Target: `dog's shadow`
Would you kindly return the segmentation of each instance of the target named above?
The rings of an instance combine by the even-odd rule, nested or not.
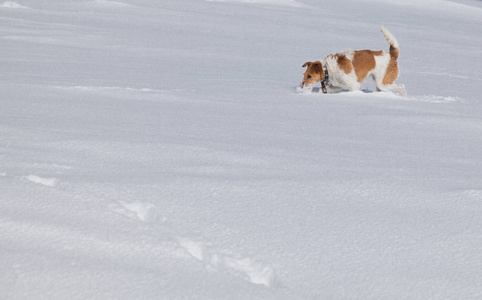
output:
[[[336,94],[345,93],[351,91],[348,89],[342,89],[337,91],[329,92],[329,94]],[[368,94],[370,94],[376,92],[367,88],[363,88],[365,89],[361,89],[362,92]],[[313,93],[322,93],[321,87],[314,87],[312,90]]]

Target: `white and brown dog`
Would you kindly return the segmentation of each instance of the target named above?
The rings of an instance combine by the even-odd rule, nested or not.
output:
[[[403,84],[394,84],[399,74],[397,61],[399,54],[399,44],[395,37],[386,29],[382,25],[381,32],[390,45],[389,52],[383,51],[359,50],[348,50],[344,52],[335,54],[330,54],[322,60],[311,62],[306,62],[302,67],[307,67],[301,86],[305,90],[311,91],[315,83],[321,82],[323,92],[335,92],[344,89],[349,89],[350,91],[359,90],[363,81],[368,77],[371,76],[375,82],[378,91],[386,91],[397,92],[402,96],[406,96],[405,88]]]

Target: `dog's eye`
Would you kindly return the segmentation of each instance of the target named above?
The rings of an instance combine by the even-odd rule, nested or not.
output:
[[[311,78],[312,76],[311,75],[307,75],[307,78]]]

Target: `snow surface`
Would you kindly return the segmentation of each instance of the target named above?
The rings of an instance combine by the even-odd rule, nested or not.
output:
[[[482,104],[481,100],[482,8],[479,1],[305,0],[212,0],[66,0],[20,0],[0,2],[0,299],[481,299],[482,293]],[[374,91],[374,84],[367,82],[362,91],[325,95],[294,92],[302,77],[302,64],[345,49],[389,49],[379,30],[382,23],[397,37],[401,47],[399,83],[405,83],[409,98]]]

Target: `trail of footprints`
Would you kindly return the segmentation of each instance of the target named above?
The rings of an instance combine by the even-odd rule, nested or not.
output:
[[[34,183],[35,183],[51,187],[53,187],[57,186],[58,182],[59,181],[55,178],[50,178],[42,177],[35,175],[27,175],[29,176],[25,176],[25,179]]]
[[[225,270],[237,276],[240,276],[252,283],[264,285],[269,287],[273,284],[274,276],[274,271],[272,267],[268,265],[229,251],[215,248],[210,242],[202,242],[183,237],[178,237],[177,240],[179,245],[184,249],[192,256],[203,263],[208,267],[218,270]]]
[[[170,230],[173,239],[181,249],[183,249],[186,253],[205,265],[205,267],[214,270],[226,272],[234,276],[243,278],[251,283],[269,286],[273,286],[274,276],[274,271],[271,266],[234,252],[218,248],[208,241],[197,238],[188,237],[177,234],[176,230]],[[118,201],[109,205],[108,209],[113,212],[129,218],[145,222],[150,222],[154,224],[164,224],[167,220],[163,217],[156,213],[156,206],[152,203],[136,201],[132,202]],[[21,177],[21,179],[37,184],[53,188],[62,188],[62,184],[56,177],[43,177],[32,174]],[[477,188],[460,191],[455,192],[475,199],[482,199],[482,189]],[[50,167],[56,169],[69,167],[65,166],[51,165]],[[8,177],[6,172],[0,172],[0,177]]]
[[[178,235],[175,230],[171,230],[172,238],[181,249],[198,261],[204,264],[207,269],[218,271],[222,271],[237,277],[242,278],[252,283],[267,286],[272,286],[274,279],[274,269],[269,265],[234,252],[218,248],[208,241],[195,238]],[[168,220],[156,213],[156,207],[153,203],[137,201],[132,202],[122,201],[118,201],[108,205],[108,209],[113,212],[124,216],[131,219],[138,220],[142,222],[151,222],[154,224],[163,224]],[[32,174],[21,177],[32,183],[54,188],[60,188],[61,184],[60,180],[54,177],[43,177]],[[0,176],[7,176],[6,172],[0,172]]]
[[[235,276],[240,277],[254,284],[260,284],[268,287],[273,285],[274,277],[274,270],[270,265],[260,262],[233,252],[217,248],[208,241],[202,241],[189,237],[180,236],[173,234],[175,242],[191,256],[202,263],[208,268],[216,270],[222,270]],[[143,222],[147,222],[156,216],[156,220],[160,220],[162,223],[166,222],[166,218],[160,218],[155,212],[156,206],[147,202],[129,202],[119,201],[118,203],[112,204],[108,207],[111,211],[118,213],[130,218],[136,218]]]
[[[274,277],[274,269],[269,265],[234,252],[218,248],[210,242],[196,238],[188,237],[177,234],[176,230],[170,230],[173,240],[178,244],[179,248],[184,250],[187,254],[205,265],[205,267],[212,270],[223,271],[246,280],[254,284],[264,285],[268,287],[273,285]],[[154,224],[162,224],[166,223],[166,218],[156,213],[156,206],[152,203],[137,201],[132,202],[118,201],[109,205],[108,209],[113,212],[129,218],[145,222],[150,222]],[[56,177],[43,177],[32,174],[23,176],[20,179],[48,187],[55,188],[62,188],[62,183]],[[456,192],[475,199],[482,199],[482,190],[477,188]],[[55,169],[62,168],[70,168],[67,166],[50,165],[50,167]],[[0,177],[8,177],[6,172],[0,172]]]

